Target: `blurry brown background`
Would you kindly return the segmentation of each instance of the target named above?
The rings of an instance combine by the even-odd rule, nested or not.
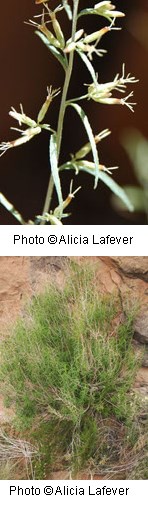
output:
[[[63,84],[63,71],[58,63],[34,33],[32,28],[22,23],[42,11],[35,4],[34,0],[9,0],[1,4],[0,52],[1,56],[0,105],[0,141],[8,141],[17,135],[9,130],[10,125],[17,126],[16,122],[7,114],[12,105],[18,112],[20,102],[22,102],[25,113],[35,119],[45,98],[47,85],[52,84],[55,89]],[[126,62],[126,71],[140,79],[140,83],[134,85],[134,98],[137,103],[134,115],[125,107],[100,105],[90,101],[85,106],[95,134],[107,127],[112,130],[112,135],[101,142],[99,146],[100,162],[108,166],[119,165],[119,169],[114,172],[115,180],[121,185],[137,183],[132,167],[119,141],[122,130],[131,126],[135,126],[148,138],[147,112],[148,108],[148,74],[147,69],[148,51],[131,34],[128,28],[131,24],[135,14],[142,10],[148,13],[148,0],[115,0],[116,9],[126,11],[126,17],[115,24],[123,27],[122,33],[114,31],[110,34],[105,36],[100,45],[109,51],[102,59],[94,59],[96,69],[99,73],[99,80],[103,82],[112,80],[118,71],[121,75],[122,63]],[[45,132],[27,144],[6,153],[0,160],[0,190],[15,206],[27,220],[41,213],[45,196],[49,174],[48,151],[48,134]],[[144,215],[127,214],[126,218],[118,215],[112,208],[110,204],[110,193],[104,185],[99,183],[97,190],[93,191],[93,181],[91,177],[84,174],[74,179],[74,188],[82,184],[82,188],[70,207],[72,214],[64,224],[142,224],[146,221]],[[86,140],[86,136],[81,123],[72,109],[68,109],[64,129],[64,137],[61,155],[61,162],[68,158],[68,153],[77,151]],[[89,83],[91,79],[83,64],[76,57],[75,68],[69,94],[74,97],[84,93],[83,83]],[[98,28],[98,19],[95,15],[87,18],[81,18],[79,26],[83,26],[88,33]],[[60,97],[53,102],[46,119],[55,129]],[[17,224],[14,218],[1,207],[0,224]],[[63,178],[64,198],[69,191],[70,173],[67,172]],[[69,37],[70,24],[66,16],[61,15],[67,35]],[[80,0],[81,7],[93,6],[96,1]],[[56,7],[57,2],[53,0],[51,4]],[[127,92],[132,90],[132,84]]]

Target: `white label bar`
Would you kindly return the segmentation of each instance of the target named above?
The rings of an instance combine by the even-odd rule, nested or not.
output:
[[[79,508],[92,506],[97,509],[100,507],[111,509],[122,507],[131,509],[133,503],[136,507],[138,503],[145,504],[147,492],[147,481],[118,480],[90,481],[53,481],[49,480],[43,481],[11,481],[0,481],[1,503],[5,502],[5,506],[17,509],[23,508],[26,509],[26,503],[28,508],[32,508],[40,509],[42,503],[45,508],[51,508],[56,509],[60,507],[69,509],[69,506],[75,509],[75,507]]]
[[[148,225],[105,225],[95,226],[97,225],[85,226],[81,225],[77,226],[64,226],[60,227],[54,226],[37,226],[33,225],[17,226],[4,225],[0,227],[0,256],[46,256],[69,256],[95,256],[99,255],[108,256],[148,256]]]

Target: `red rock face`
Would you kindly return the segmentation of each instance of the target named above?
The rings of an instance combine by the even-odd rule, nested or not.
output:
[[[10,326],[21,313],[25,304],[26,300],[32,296],[36,292],[42,291],[45,286],[51,279],[56,278],[57,283],[62,285],[62,280],[64,276],[62,269],[62,258],[54,257],[56,258],[50,257],[19,257],[0,257],[0,337],[3,337],[4,333],[8,331]]]

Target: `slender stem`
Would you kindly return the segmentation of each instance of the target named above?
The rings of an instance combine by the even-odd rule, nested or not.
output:
[[[74,56],[74,52],[73,50],[70,54],[69,63],[65,78],[65,82],[64,84],[62,97],[60,109],[59,114],[58,124],[57,133],[57,147],[58,159],[59,157],[62,137],[63,127],[64,118],[66,106],[66,99],[70,81],[73,67]],[[71,34],[72,43],[75,39],[75,35],[77,23],[77,16],[78,10],[79,0],[74,0],[73,16],[72,29],[72,36]]]
[[[66,102],[67,94],[71,77],[73,66],[74,56],[74,52],[73,50],[70,54],[68,66],[66,71],[65,78],[62,95],[59,113],[57,131],[57,157],[59,161],[59,159],[61,145],[63,129],[64,117],[65,116]],[[49,211],[50,206],[54,187],[54,183],[52,175],[51,174],[49,181],[46,197],[42,213],[43,215]],[[79,0],[73,0],[74,7],[73,8],[73,14],[72,29],[71,38],[74,42],[77,23],[77,17],[79,2]],[[41,224],[45,224],[43,220]]]
[[[78,101],[83,100],[89,97],[88,94],[85,94],[85,95],[78,97],[70,99],[71,100],[66,101],[66,105],[72,104],[71,103],[80,100]]]

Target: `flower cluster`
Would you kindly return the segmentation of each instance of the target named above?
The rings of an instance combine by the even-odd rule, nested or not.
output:
[[[75,34],[75,39],[73,42],[71,39],[67,40],[66,45],[64,51],[65,53],[69,53],[72,51],[77,50],[86,53],[89,59],[92,60],[92,57],[93,53],[100,57],[105,53],[106,53],[106,50],[102,49],[98,49],[97,46],[103,36],[107,33],[112,30],[120,30],[120,28],[119,28],[114,27],[112,23],[110,26],[106,26],[101,29],[90,34],[83,36],[85,37],[80,37],[83,35],[84,31],[85,30],[81,29]]]
[[[132,112],[134,111],[133,106],[137,103],[129,102],[128,99],[133,96],[133,90],[130,94],[123,98],[120,98],[112,97],[112,94],[113,90],[119,91],[120,93],[124,93],[126,89],[128,84],[132,83],[136,83],[138,80],[133,77],[129,74],[125,77],[125,64],[123,64],[122,69],[122,75],[120,78],[118,73],[112,82],[104,83],[105,84],[94,83],[94,82],[88,86],[88,99],[91,99],[97,102],[98,102],[110,105],[118,104],[121,105],[126,105]]]
[[[41,133],[42,129],[45,129],[49,131],[53,132],[49,124],[40,124],[45,116],[50,105],[54,97],[59,93],[60,89],[52,90],[52,87],[47,87],[47,95],[46,99],[41,108],[38,114],[37,121],[35,121],[29,117],[24,113],[22,104],[20,104],[20,112],[18,112],[12,107],[9,113],[10,116],[17,120],[20,126],[23,124],[27,125],[28,127],[27,129],[23,130],[16,128],[10,128],[17,131],[21,133],[21,137],[11,141],[6,142],[2,142],[0,145],[1,157],[8,149],[19,146],[31,140],[35,136]]]
[[[115,10],[116,6],[112,4],[110,0],[106,0],[108,1],[102,1],[94,5],[94,13],[105,17],[110,21],[113,21],[111,20],[117,18],[121,17],[124,17],[125,15],[123,12]]]
[[[120,30],[120,28],[114,27],[115,18],[124,16],[124,13],[114,10],[115,6],[110,3],[112,2],[100,2],[95,5],[93,9],[87,9],[80,12],[80,15],[87,12],[88,13],[100,15],[106,18],[111,22],[111,26],[106,26],[101,29],[94,32],[90,34],[86,34],[83,36],[84,32],[84,28],[80,29],[75,33],[74,38],[70,38],[65,42],[64,35],[59,22],[56,15],[64,7],[67,3],[63,2],[63,7],[60,5],[52,12],[46,3],[41,1],[37,3],[43,3],[46,8],[46,14],[48,14],[51,22],[54,34],[47,26],[48,21],[45,21],[45,13],[44,8],[41,15],[36,17],[41,17],[41,22],[39,23],[33,20],[29,20],[29,24],[37,29],[40,33],[44,35],[49,44],[58,50],[63,51],[65,55],[75,50],[87,53],[89,59],[92,60],[92,54],[94,53],[99,57],[103,56],[106,50],[96,48],[102,37],[104,35],[111,30]]]

